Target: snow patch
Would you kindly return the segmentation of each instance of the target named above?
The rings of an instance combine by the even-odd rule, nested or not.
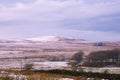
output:
[[[60,37],[56,36],[41,36],[43,37],[39,37],[27,39],[27,40],[36,41],[40,41],[44,42],[51,41],[59,41],[60,39]]]

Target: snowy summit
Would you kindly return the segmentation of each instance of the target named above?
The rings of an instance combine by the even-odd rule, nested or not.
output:
[[[49,41],[59,41],[60,39],[60,37],[56,36],[41,36],[43,37],[39,37],[27,39],[27,40],[36,41],[46,42]]]

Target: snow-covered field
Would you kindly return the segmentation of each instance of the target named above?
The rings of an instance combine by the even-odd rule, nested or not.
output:
[[[34,65],[33,68],[35,70],[45,70],[60,69],[65,69],[69,70],[70,68],[70,66],[68,66],[68,62],[66,61],[41,61],[43,62],[39,61],[42,59],[37,58],[35,59],[27,59],[29,60],[23,59],[8,59],[0,60],[0,69],[15,69],[19,70],[23,69],[25,64],[30,63],[32,63]],[[104,73],[106,71],[110,73],[120,74],[120,68],[116,67],[108,68],[109,67],[100,68],[86,67],[82,67],[83,69],[83,71],[88,72],[95,72]]]
[[[33,60],[29,59],[30,60],[22,59],[3,59],[5,60],[0,60],[0,69],[20,69],[24,68],[24,65],[28,63],[30,63],[34,65],[33,68],[34,69],[38,70],[45,69],[43,70],[52,69],[63,69],[67,67],[68,66],[67,62],[63,61],[54,61],[52,62],[48,61],[40,62],[40,59],[31,59]]]
[[[34,69],[39,69],[37,70],[42,69],[46,70],[49,69],[63,69],[69,66],[68,65],[67,63],[69,62],[64,62],[56,61],[54,62],[35,62],[34,65],[35,63]]]
[[[120,67],[110,67],[112,68],[106,67],[101,68],[89,67],[83,67],[83,71],[88,72],[92,72],[105,73],[106,72],[112,74],[120,74]]]

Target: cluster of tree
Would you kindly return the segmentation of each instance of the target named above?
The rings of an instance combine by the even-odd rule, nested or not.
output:
[[[83,55],[84,57],[84,52],[79,52],[73,55],[72,58],[73,61],[69,63],[72,67],[82,66],[80,65],[84,66],[91,67],[101,67],[110,66],[114,67],[112,66],[116,66],[120,67],[120,49],[115,49],[114,50],[110,50],[102,51],[92,52],[84,59]]]
[[[78,63],[80,63],[83,59],[84,52],[81,51],[77,53],[72,56],[72,60],[74,60]]]
[[[95,52],[91,52],[88,56],[86,61],[84,63],[85,66],[94,67],[99,67],[112,66],[120,66],[120,50],[118,49],[113,49],[115,50],[100,51]]]
[[[73,61],[71,61],[67,64],[70,65],[72,69],[72,70],[76,71],[78,66],[83,65],[81,64],[83,60],[84,52],[81,51],[73,55],[71,59]]]

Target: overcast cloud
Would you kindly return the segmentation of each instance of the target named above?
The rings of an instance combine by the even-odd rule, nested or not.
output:
[[[120,41],[120,0],[0,0],[0,38],[3,39],[23,39],[32,37],[45,36],[53,35],[58,36],[69,37],[80,38],[90,40],[95,40],[105,41],[103,40],[112,41]]]

